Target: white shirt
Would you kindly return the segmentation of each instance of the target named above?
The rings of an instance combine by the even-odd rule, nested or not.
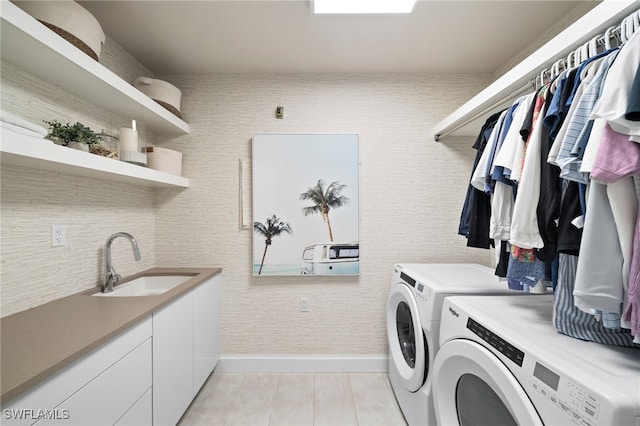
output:
[[[592,113],[592,118],[603,118],[609,121],[611,128],[620,133],[630,135],[635,142],[640,142],[640,122],[627,120],[625,116],[628,104],[629,95],[640,61],[640,32],[635,32],[621,49],[615,61],[612,65],[610,69],[603,87],[602,93]]]

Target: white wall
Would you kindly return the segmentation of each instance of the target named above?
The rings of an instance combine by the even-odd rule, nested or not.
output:
[[[183,113],[191,128],[191,134],[164,145],[184,152],[184,170],[192,185],[187,191],[161,191],[157,193],[156,256],[157,265],[185,266],[212,265],[223,267],[222,344],[224,354],[378,354],[386,352],[386,305],[392,265],[396,262],[476,262],[491,264],[489,251],[465,248],[466,240],[457,234],[457,226],[475,151],[471,147],[473,140],[449,138],[446,144],[435,143],[430,127],[487,84],[487,76],[449,75],[237,75],[229,76],[165,76],[183,91]],[[348,278],[306,277],[251,277],[252,230],[239,231],[238,160],[245,159],[250,166],[251,140],[252,133],[358,133],[360,137],[360,226],[361,276]],[[310,313],[299,312],[300,297],[310,298]],[[273,117],[277,105],[284,105],[284,120]]]
[[[449,138],[445,144],[434,143],[431,127],[487,84],[491,76],[445,75],[235,75],[227,76],[165,76],[183,91],[183,115],[192,128],[191,135],[165,140],[151,134],[151,139],[184,152],[184,173],[192,182],[189,189],[152,189],[3,166],[1,189],[1,309],[4,316],[98,285],[102,267],[102,244],[115,231],[129,231],[140,240],[143,262],[135,263],[127,241],[114,243],[114,260],[117,270],[124,275],[154,266],[219,266],[223,268],[222,349],[227,354],[385,354],[385,308],[393,262],[491,261],[488,251],[466,248],[464,238],[455,234],[473,158],[472,140]],[[250,141],[252,133],[329,133],[352,132],[360,134],[360,210],[361,276],[348,278],[251,277],[252,230],[238,231],[238,159],[250,160]],[[2,62],[2,107],[38,122],[44,118],[83,122],[95,129],[125,125],[129,117],[118,117],[101,108],[99,98],[88,103]],[[132,70],[131,59],[117,49],[105,61],[127,78],[146,70]],[[50,248],[50,225],[67,226],[67,247]],[[311,313],[299,313],[299,298],[309,297]],[[285,120],[274,119],[276,105],[285,106]]]
[[[135,263],[130,244],[121,238],[113,243],[113,261],[117,272],[124,276],[155,266],[155,220],[154,191],[149,188],[133,186],[107,181],[75,177],[42,171],[3,166],[0,171],[0,314],[6,316],[95,286],[100,283],[103,270],[103,245],[108,236],[115,232],[128,231],[139,240],[142,260]],[[117,116],[100,106],[100,99],[84,100],[2,61],[0,75],[0,99],[2,109],[16,113],[44,127],[43,119],[74,122],[79,121],[98,131],[103,128],[126,126],[130,118]],[[150,72],[108,38],[101,56],[101,63],[130,82],[139,74],[150,75]],[[66,227],[66,247],[51,248],[51,225],[62,225]],[[154,134],[148,134],[151,140],[155,140]]]

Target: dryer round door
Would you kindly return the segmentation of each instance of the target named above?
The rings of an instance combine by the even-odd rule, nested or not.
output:
[[[411,392],[418,391],[425,381],[428,353],[417,306],[415,298],[408,286],[400,283],[392,286],[387,305],[387,329],[390,357],[396,368],[399,377],[404,387]]]
[[[474,425],[544,425],[528,397],[516,379],[505,365],[492,353],[480,344],[468,340],[458,339],[447,342],[440,349],[435,359],[433,371],[434,402],[438,424],[467,426]]]

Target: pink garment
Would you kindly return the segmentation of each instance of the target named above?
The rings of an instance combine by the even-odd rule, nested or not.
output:
[[[617,133],[607,124],[604,130],[602,140],[597,153],[591,176],[606,183],[612,183],[627,177],[640,174],[640,145],[631,141],[628,135]],[[633,245],[629,277],[629,285],[627,295],[627,302],[623,314],[623,320],[629,322],[631,327],[631,333],[637,340],[640,336],[640,210],[639,208],[633,238]]]
[[[598,149],[592,171],[591,176],[605,183],[611,183],[625,177],[640,173],[640,144],[631,142],[628,135],[622,134],[614,131],[607,122],[605,126],[602,137],[601,144]]]

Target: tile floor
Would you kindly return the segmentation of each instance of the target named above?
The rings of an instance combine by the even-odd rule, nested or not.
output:
[[[347,426],[351,425],[386,426],[407,426],[397,404],[386,373],[331,373],[239,374],[214,372],[180,421],[178,426],[207,425],[272,426],[281,425],[302,426],[306,425]]]

